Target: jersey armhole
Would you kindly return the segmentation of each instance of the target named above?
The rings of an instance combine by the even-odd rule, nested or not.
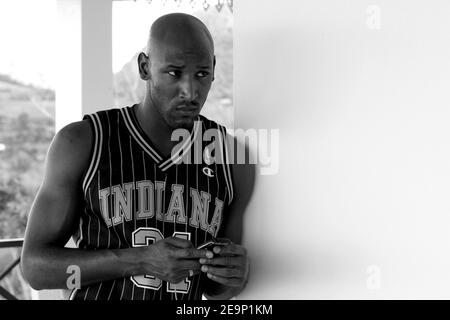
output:
[[[94,175],[97,170],[101,154],[102,144],[103,139],[102,134],[101,123],[98,114],[90,114],[84,116],[82,120],[87,120],[90,125],[92,132],[92,139],[93,145],[91,157],[90,161],[89,166],[82,180],[82,187],[83,193],[86,198],[87,194],[87,191],[90,184]]]
[[[227,138],[227,134],[226,129],[222,126],[217,124],[219,132],[221,133],[223,145],[222,147],[224,156],[222,160],[223,160],[223,164],[224,174],[228,190],[229,195],[229,199],[228,204],[229,206],[233,200],[234,194],[234,189],[232,171],[232,164],[235,162],[230,160],[228,149]]]

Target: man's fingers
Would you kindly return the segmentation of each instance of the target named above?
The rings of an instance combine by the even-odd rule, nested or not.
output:
[[[230,245],[220,246],[215,246],[213,249],[214,254],[219,254],[223,256],[226,255],[232,255],[230,256],[237,255],[246,255],[246,250],[243,246],[236,244],[228,244]]]
[[[215,237],[214,242],[219,243],[223,245],[227,245],[232,244],[232,241],[230,239],[226,238],[216,238]]]
[[[183,271],[183,278],[184,276],[183,281],[185,278],[189,278],[192,277],[201,273],[201,270],[199,269],[188,269]]]
[[[195,272],[200,272],[202,265],[196,260],[185,260],[180,268],[180,270],[187,271],[192,270]]]
[[[228,256],[220,257],[221,256],[211,259],[202,258],[198,261],[202,264],[210,265],[215,266],[224,266],[239,267],[243,263],[241,257],[236,257]]]
[[[202,272],[198,270],[185,270],[182,275],[176,280],[171,281],[167,281],[173,284],[177,284],[182,283],[187,279],[185,278],[190,278]]]
[[[192,242],[188,240],[175,237],[168,237],[170,238],[165,238],[164,240],[171,245],[180,248],[192,248],[193,246]]]
[[[189,248],[185,249],[179,249],[175,251],[175,255],[179,258],[188,259],[193,259],[206,258],[211,257],[211,252],[208,251],[203,249]]]
[[[194,259],[206,257],[207,258],[211,258],[215,255],[211,252],[213,251],[202,249],[198,249],[194,247],[191,241],[174,237],[164,239],[169,243],[169,244],[180,249],[175,249],[175,256],[179,258],[190,259]]]
[[[235,268],[213,267],[204,265],[203,267],[202,265],[201,271],[210,274],[226,278],[240,278],[242,277],[242,273],[240,269],[236,268]]]

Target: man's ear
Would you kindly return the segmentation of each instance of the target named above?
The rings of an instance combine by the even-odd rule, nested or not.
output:
[[[213,76],[212,81],[214,81],[215,77],[214,78],[215,72],[216,61],[216,57],[214,54],[213,65]]]
[[[150,78],[150,60],[148,56],[145,53],[141,52],[138,56],[138,68],[141,80],[149,80]]]

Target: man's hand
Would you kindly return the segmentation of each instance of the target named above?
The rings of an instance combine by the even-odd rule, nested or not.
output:
[[[199,258],[207,258],[213,256],[212,252],[202,249],[196,249],[190,241],[173,237],[169,237],[154,243],[145,248],[144,254],[141,263],[142,267],[141,270],[142,274],[150,274],[162,280],[172,283],[178,283],[187,277],[200,273],[201,264],[199,262]]]
[[[202,258],[198,261],[202,264],[201,271],[206,272],[208,277],[212,280],[223,285],[231,287],[242,288],[245,284],[247,280],[249,271],[249,262],[246,249],[240,245],[232,243],[222,246],[216,246],[213,248],[214,258]]]

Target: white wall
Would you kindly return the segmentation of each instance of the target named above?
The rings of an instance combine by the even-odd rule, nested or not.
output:
[[[254,196],[246,217],[245,240],[252,257],[252,275],[247,290],[239,297],[248,299],[383,298],[450,298],[450,200],[450,98],[448,89],[450,81],[450,1],[371,1],[349,0],[345,1],[248,0],[235,2],[235,30],[234,47],[236,128],[280,128],[279,173],[271,176],[259,176]],[[368,9],[369,5],[377,5],[380,10],[380,29],[377,31],[377,7]]]

